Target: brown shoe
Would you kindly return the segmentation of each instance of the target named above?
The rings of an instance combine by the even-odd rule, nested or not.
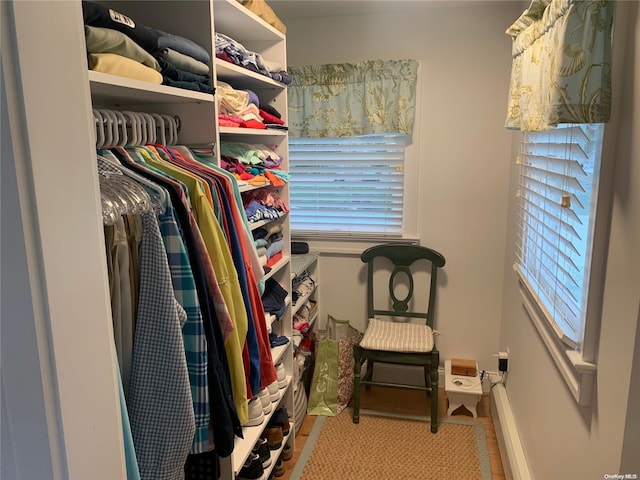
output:
[[[278,459],[274,467],[273,472],[272,472],[274,477],[279,477],[285,474],[285,467],[283,462],[282,459]]]
[[[270,427],[281,427],[284,436],[289,435],[290,431],[290,424],[287,412],[284,407],[279,407],[274,413],[267,426]]]
[[[276,450],[282,446],[283,438],[282,427],[266,427],[262,434],[262,438],[266,438],[269,446],[269,450]]]
[[[293,449],[290,444],[285,444],[285,445],[280,456],[280,458],[284,461],[290,461],[293,455]]]

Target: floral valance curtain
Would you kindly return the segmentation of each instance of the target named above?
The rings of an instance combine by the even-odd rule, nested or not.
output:
[[[513,37],[512,55],[513,59],[506,128],[528,131],[542,131],[553,127],[560,123],[599,123],[609,121],[611,106],[611,64],[612,32],[615,6],[614,1],[590,0],[533,0],[528,8],[505,33]]]
[[[297,137],[337,137],[369,134],[396,133],[412,134],[415,114],[415,100],[418,62],[413,60],[374,60],[353,64],[337,64],[313,65],[288,68],[292,81],[288,88],[288,123],[290,135]]]

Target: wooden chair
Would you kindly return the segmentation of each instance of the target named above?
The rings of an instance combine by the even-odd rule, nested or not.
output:
[[[367,328],[361,341],[354,346],[354,377],[353,422],[359,424],[360,394],[361,385],[372,385],[425,390],[431,395],[431,431],[436,434],[438,426],[438,378],[439,354],[434,341],[433,330],[438,268],[445,266],[445,258],[438,252],[429,248],[415,245],[391,243],[372,247],[361,253],[361,261],[367,264]],[[373,381],[374,362],[420,366],[424,368],[425,387],[420,386]],[[430,268],[430,278],[426,280],[424,294],[429,296],[420,300],[420,295],[414,295],[414,276],[420,268]],[[375,296],[376,286],[388,277],[388,286],[384,296]],[[400,288],[407,290],[405,298],[400,299],[395,295]],[[366,376],[361,379],[361,368],[367,362]],[[411,319],[423,319],[425,322],[412,323]],[[387,265],[386,269],[380,268],[383,263]],[[417,307],[420,303],[426,306]],[[383,262],[383,257],[389,261]]]

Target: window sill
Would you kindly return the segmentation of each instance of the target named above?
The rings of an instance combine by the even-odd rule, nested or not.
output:
[[[395,242],[400,243],[419,244],[419,240],[415,238],[408,238],[370,237],[366,238],[362,237],[358,238],[334,237],[319,235],[311,236],[297,235],[292,231],[292,241],[301,241],[306,242],[310,245],[310,250],[324,254],[343,255],[355,255],[359,256],[363,251],[372,246],[384,243],[391,243]]]
[[[566,348],[550,322],[518,273],[519,281],[519,290],[522,297],[523,305],[529,317],[536,328],[539,334],[578,405],[587,406],[591,405],[594,381],[598,365],[583,361],[580,352]]]

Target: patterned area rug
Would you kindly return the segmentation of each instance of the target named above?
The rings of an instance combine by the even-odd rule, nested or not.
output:
[[[361,409],[360,424],[353,424],[350,410],[335,417],[317,416],[314,426],[291,476],[291,480],[357,480],[390,479],[419,480],[453,478],[468,480],[492,480],[491,468],[484,429],[479,422],[448,418],[441,418],[437,434],[430,433],[429,417],[392,415]]]

